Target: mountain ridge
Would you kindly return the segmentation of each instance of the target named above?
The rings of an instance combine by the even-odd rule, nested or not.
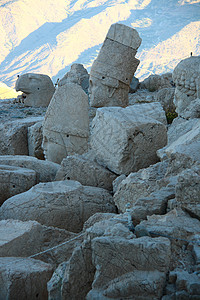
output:
[[[92,1],[82,0],[61,0],[55,1],[51,0],[47,2],[35,0],[34,3],[26,0],[19,0],[11,1],[3,1],[0,7],[0,36],[2,43],[0,58],[0,81],[13,88],[18,75],[29,72],[48,74],[55,83],[58,77],[62,78],[69,69],[72,63],[82,63],[89,71],[93,61],[96,57],[108,30],[112,23],[121,22],[136,29],[143,40],[136,56],[141,60],[136,76],[141,80],[150,74],[161,73],[172,71],[177,63],[192,52],[194,56],[200,54],[199,24],[200,6],[199,2],[171,0],[167,1],[161,0],[96,0]],[[160,66],[168,60],[168,67]],[[170,56],[166,60],[161,56],[164,50],[164,56]],[[188,43],[187,35],[192,36]],[[174,49],[170,52],[170,47]]]

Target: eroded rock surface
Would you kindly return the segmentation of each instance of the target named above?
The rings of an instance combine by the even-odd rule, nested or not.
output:
[[[116,212],[112,197],[107,190],[93,187],[85,187],[76,181],[55,181],[57,182],[42,183],[38,184],[28,191],[19,195],[10,198],[0,207],[0,219],[16,219],[24,221],[35,220],[42,224],[49,226],[52,226],[65,229],[73,232],[77,232],[81,231],[84,222],[92,215],[97,212]]]

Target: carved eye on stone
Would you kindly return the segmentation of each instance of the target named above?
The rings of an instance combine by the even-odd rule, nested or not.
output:
[[[38,89],[39,91],[39,88]]]

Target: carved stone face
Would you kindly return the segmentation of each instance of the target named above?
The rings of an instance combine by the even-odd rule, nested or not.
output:
[[[89,90],[88,90],[90,98],[90,105],[93,107],[114,106],[120,106],[124,107],[128,105],[128,98],[129,86],[126,85],[117,80],[115,80],[111,84],[111,79],[106,78],[100,79],[97,78],[91,75],[90,74],[89,86]]]
[[[48,106],[49,103],[55,91],[54,85],[49,76],[41,74],[26,73],[18,77],[15,87],[16,91],[22,91],[26,96],[24,102],[25,106],[27,106],[40,107],[40,106],[44,107]]]
[[[198,92],[198,88],[200,75],[200,56],[193,56],[191,57],[181,61],[176,67],[173,72],[173,80],[176,85],[174,103],[176,107],[176,112],[180,115],[191,103],[191,101],[195,100],[198,96],[199,90]]]

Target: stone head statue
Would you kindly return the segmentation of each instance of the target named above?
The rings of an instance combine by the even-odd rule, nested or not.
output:
[[[58,82],[58,86],[62,86],[67,83],[75,83],[80,85],[86,93],[88,93],[89,79],[89,75],[87,71],[82,64],[75,63],[71,65],[71,67],[70,71],[66,73],[62,79]]]
[[[192,56],[186,59],[185,59],[178,63],[173,72],[173,80],[176,86],[175,93],[174,103],[176,107],[176,110],[179,115],[190,105],[191,101],[195,100],[196,98],[200,98],[200,56]]]
[[[43,140],[42,145],[46,159],[57,163],[61,163],[62,159],[68,156],[68,155],[81,154],[87,151],[88,147],[89,129],[89,120],[88,109],[89,111],[88,97],[81,87],[80,85],[70,82],[58,87],[55,92],[47,109],[43,125]]]
[[[93,63],[90,73],[89,83],[90,105],[94,107],[111,106],[120,106],[125,107],[128,103],[128,94],[132,78],[139,64],[139,60],[134,58],[141,43],[141,39],[136,30],[125,25],[116,23],[111,26],[108,32],[105,40],[96,60]]]
[[[30,73],[26,73],[18,77],[15,87],[16,91],[21,91],[25,94],[23,94],[24,102],[25,106],[42,107],[47,107],[55,91],[55,88],[52,81],[48,75]]]

